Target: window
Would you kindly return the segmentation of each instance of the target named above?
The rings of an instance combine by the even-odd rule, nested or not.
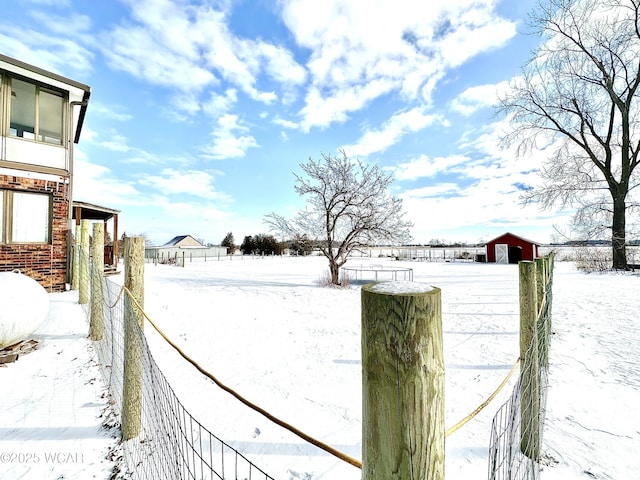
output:
[[[2,222],[0,222],[0,243],[50,243],[51,235],[51,196],[46,194],[31,193],[6,190],[0,190],[0,211],[2,215]]]
[[[10,110],[10,126],[9,135],[59,145],[63,144],[64,97],[58,93],[28,82],[13,78],[10,81],[11,87]]]

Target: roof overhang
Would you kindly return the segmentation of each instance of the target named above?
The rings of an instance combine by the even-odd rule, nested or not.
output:
[[[81,211],[80,215],[81,219],[92,220],[101,220],[106,221],[119,214],[120,210],[113,209],[84,202],[73,201],[73,218],[76,218],[76,210],[78,207]]]
[[[84,120],[91,91],[89,86],[63,76],[23,62],[19,60],[0,54],[0,69],[25,78],[30,79],[54,88],[68,92],[70,105],[81,105],[80,109],[76,114],[76,109],[72,109],[73,118],[75,129],[74,143],[78,143]]]

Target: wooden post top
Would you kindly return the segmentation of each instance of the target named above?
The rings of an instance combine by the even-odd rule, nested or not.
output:
[[[374,283],[363,286],[363,289],[369,292],[382,294],[395,295],[400,295],[423,294],[441,290],[436,287],[433,287],[429,285],[410,281],[385,281],[387,282]]]

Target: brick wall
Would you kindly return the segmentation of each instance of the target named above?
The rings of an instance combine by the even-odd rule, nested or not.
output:
[[[52,195],[53,211],[53,220],[51,244],[0,244],[0,271],[7,271],[16,269],[36,280],[49,291],[64,291],[67,274],[67,240],[68,232],[67,225],[68,209],[67,192],[68,186],[62,178],[58,181],[2,175],[0,175],[0,188],[39,193],[48,193]]]

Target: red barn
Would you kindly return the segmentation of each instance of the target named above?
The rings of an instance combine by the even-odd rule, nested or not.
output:
[[[533,260],[539,257],[539,245],[535,242],[528,240],[510,233],[506,233],[486,243],[486,261],[492,263],[517,263],[524,260]]]

